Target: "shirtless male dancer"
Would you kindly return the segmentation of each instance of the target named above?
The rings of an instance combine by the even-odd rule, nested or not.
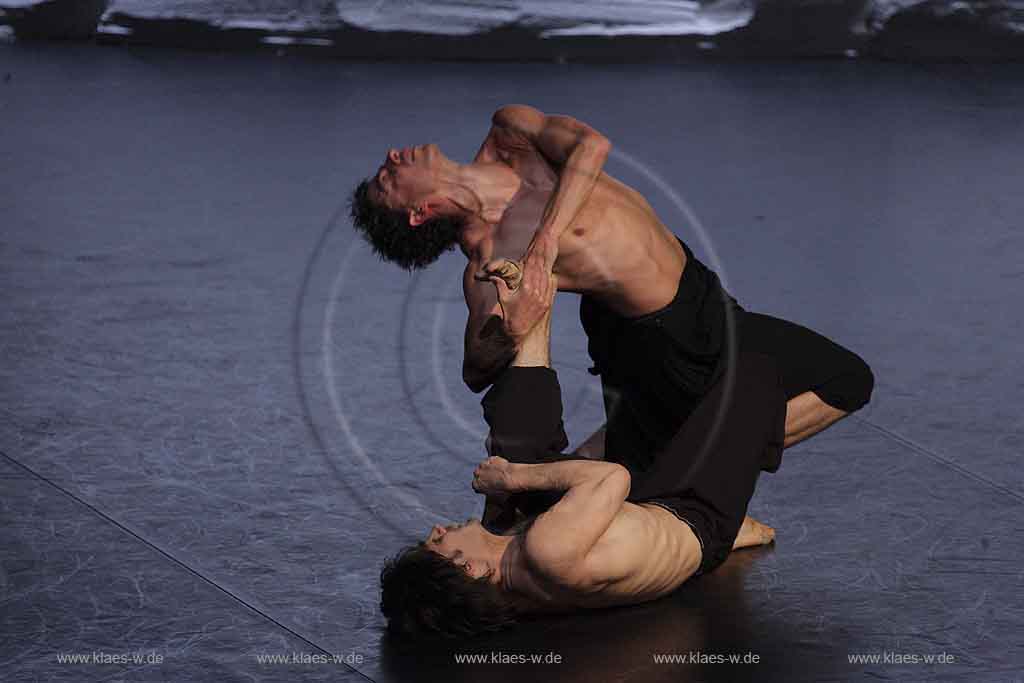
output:
[[[408,269],[424,267],[457,244],[468,259],[462,282],[469,313],[465,334],[464,380],[474,392],[488,388],[510,363],[528,333],[543,314],[553,272],[557,289],[582,294],[580,312],[596,374],[602,375],[607,423],[577,450],[578,454],[600,458],[606,449],[634,472],[650,466],[653,454],[666,445],[739,352],[757,352],[776,358],[786,394],[785,443],[787,447],[815,434],[867,403],[874,385],[871,370],[857,355],[803,326],[743,309],[722,287],[718,278],[661,222],[643,195],[602,171],[611,146],[607,138],[584,123],[568,116],[548,115],[526,105],[508,105],[495,111],[489,133],[471,163],[461,164],[447,158],[435,144],[390,150],[374,176],[360,183],[352,195],[352,220],[381,257]],[[508,261],[519,261],[523,282],[514,291],[498,274],[507,271]]]
[[[559,384],[549,360],[550,313],[520,339],[516,355],[483,400],[493,449],[525,461],[517,464],[497,455],[487,459],[474,471],[473,490],[494,498],[555,492],[559,500],[519,529],[506,535],[491,534],[475,518],[462,525],[434,526],[425,540],[404,550],[383,568],[381,605],[391,635],[406,644],[469,637],[501,629],[525,615],[638,603],[667,595],[692,576],[710,571],[723,562],[731,549],[771,543],[775,530],[744,516],[760,470],[778,468],[785,420],[785,398],[775,360],[768,355],[740,352],[737,385],[724,411],[724,428],[711,457],[703,459],[695,471],[686,466],[686,454],[699,446],[716,411],[715,400],[703,402],[645,474],[634,474],[616,462],[572,458],[545,451],[564,437]],[[709,394],[721,392],[723,383],[718,381]]]

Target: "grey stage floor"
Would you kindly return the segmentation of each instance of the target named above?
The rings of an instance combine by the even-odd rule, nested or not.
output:
[[[1024,330],[1023,326],[1024,72],[1021,68],[843,63],[635,66],[354,64],[118,48],[6,45],[0,49],[0,671],[3,680],[558,680],[562,681],[948,679],[1005,681],[1024,679],[1023,475]],[[876,370],[877,390],[868,409],[787,454],[780,473],[763,476],[751,512],[778,528],[776,547],[736,554],[719,570],[655,604],[542,622],[475,647],[482,653],[560,655],[562,663],[457,665],[449,656],[413,661],[383,643],[377,584],[380,561],[439,519],[461,519],[480,512],[468,480],[483,451],[478,399],[462,386],[458,372],[464,314],[456,253],[415,277],[376,261],[352,232],[343,207],[350,187],[378,164],[388,146],[434,141],[458,160],[475,153],[497,105],[518,101],[580,117],[606,133],[617,148],[607,170],[640,189],[748,308],[787,317],[819,329],[862,354]],[[602,419],[596,380],[590,377],[574,296],[560,295],[555,316],[555,362],[564,381],[569,432],[577,440]],[[758,664],[657,664],[655,654],[757,654]],[[266,663],[295,655],[339,658],[333,663]],[[686,202],[700,223],[686,218],[674,195]]]

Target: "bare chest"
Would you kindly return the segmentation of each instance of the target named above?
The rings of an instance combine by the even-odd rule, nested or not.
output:
[[[670,513],[660,508],[626,503],[611,526],[588,556],[589,569],[596,580],[605,585],[601,599],[615,601],[620,598],[645,599],[657,597],[673,590],[695,571],[700,558],[699,545],[687,527]]]
[[[547,204],[552,194],[551,190],[534,187],[525,181],[505,211],[493,234],[492,243],[492,258],[500,258],[521,259],[541,224]]]
[[[493,258],[521,258],[536,233],[542,226],[555,190],[554,184],[537,186],[524,178],[522,185],[505,210],[492,236]],[[590,240],[595,238],[605,226],[617,220],[617,213],[613,209],[601,210],[601,206],[614,207],[615,203],[607,201],[610,188],[605,182],[599,181],[587,201],[577,212],[568,228],[562,232],[559,243],[559,255],[567,255],[575,253]]]

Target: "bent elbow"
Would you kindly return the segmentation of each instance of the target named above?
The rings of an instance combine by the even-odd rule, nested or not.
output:
[[[601,134],[594,132],[586,135],[581,142],[596,156],[602,166],[609,155],[612,148],[612,144],[608,138]]]
[[[627,498],[631,489],[631,474],[629,470],[621,464],[615,463],[607,463],[613,467],[606,481],[609,485],[615,489],[616,497],[620,494],[623,501]]]
[[[605,154],[609,153],[612,148],[612,143],[607,137],[600,133],[596,133],[590,136],[591,142],[597,149]]]

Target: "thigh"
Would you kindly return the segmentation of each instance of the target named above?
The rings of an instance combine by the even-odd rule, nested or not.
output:
[[[780,372],[787,400],[823,385],[864,363],[854,353],[815,331],[795,323],[763,314],[747,312],[744,316],[740,344],[742,351],[761,353],[774,357]]]
[[[639,417],[644,405],[637,397],[630,394],[626,386],[617,384],[614,379],[602,374],[602,388],[606,418],[605,447],[605,460],[623,465],[633,472],[645,470],[652,460],[656,440]]]
[[[548,367],[512,367],[507,368],[481,400],[484,418],[488,425],[487,450],[490,455],[499,455],[512,462],[525,464],[543,462],[567,448],[568,440],[563,428],[562,413],[563,409],[560,387],[556,372]]]
[[[655,502],[670,509],[692,526],[702,545],[704,556],[702,571],[708,571],[725,560],[740,528],[760,472],[777,470],[781,461],[785,429],[786,404],[776,363],[770,356],[744,352],[737,357],[734,381],[721,380],[714,386],[647,472],[634,477],[628,500],[632,502]]]

